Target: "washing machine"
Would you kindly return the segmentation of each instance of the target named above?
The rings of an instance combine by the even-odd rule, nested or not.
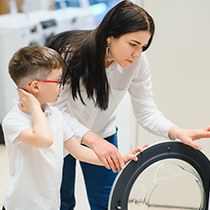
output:
[[[50,10],[36,10],[28,13],[28,18],[31,20],[33,20],[40,23],[41,27],[41,44],[44,46],[46,46],[47,43],[51,37],[57,33],[58,33],[57,23],[54,16],[53,12]]]
[[[42,27],[42,45],[46,45],[50,38],[54,35],[61,32],[69,30],[86,29],[93,29],[95,26],[95,20],[93,15],[92,15],[91,11],[86,8],[74,7],[66,7],[68,8],[64,8],[56,10],[38,10],[32,11],[28,13],[29,19],[39,21]]]
[[[109,210],[172,210],[180,209],[193,210],[209,210],[209,197],[210,175],[210,160],[200,151],[196,150],[189,146],[177,141],[167,141],[152,145],[146,148],[143,153],[138,153],[138,162],[131,161],[127,164],[125,169],[119,172],[118,176],[116,178],[111,191],[109,201]]]
[[[65,7],[67,8],[59,9],[52,11],[54,17],[55,17],[57,24],[58,33],[61,32],[69,30],[92,29],[94,28],[96,23],[93,15],[89,9],[88,8],[74,7]]]
[[[0,61],[0,93],[1,101],[0,106],[1,110],[0,115],[0,123],[12,107],[12,103],[13,99],[18,97],[15,84],[11,79],[8,72],[8,65],[10,60],[13,55],[19,48],[32,45],[45,45],[51,36],[57,32],[57,25],[52,13],[49,11],[33,11],[35,12],[25,13],[6,14],[0,16],[0,54],[1,52]],[[3,137],[0,132],[0,142],[2,141]]]
[[[20,13],[16,14],[11,14],[1,15],[0,18],[0,57],[0,96],[1,100],[0,105],[1,112],[0,113],[0,124],[4,117],[12,107],[12,102],[14,98],[17,98],[16,86],[13,82],[9,75],[8,70],[8,65],[11,58],[16,51],[20,48],[25,46],[41,44],[40,33],[39,31],[40,27],[38,22],[27,19],[26,15]]]

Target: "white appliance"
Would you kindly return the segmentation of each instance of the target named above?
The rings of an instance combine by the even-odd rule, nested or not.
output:
[[[95,19],[93,15],[89,9],[87,8],[71,7],[67,7],[65,8],[52,11],[54,17],[55,17],[57,24],[58,33],[59,32],[70,30],[85,29],[93,29],[95,26]]]
[[[16,51],[20,48],[25,46],[34,45],[46,45],[51,36],[55,34],[66,30],[83,29],[90,29],[94,28],[95,24],[94,16],[92,14],[87,8],[65,8],[58,10],[53,11],[45,10],[38,10],[25,13],[17,13],[2,15],[0,17],[0,84],[0,96],[1,100],[0,105],[0,126],[3,119],[8,112],[12,107],[12,103],[13,99],[17,98],[17,94],[16,87],[14,83],[11,79],[8,72],[8,65],[11,58]],[[2,138],[0,133],[0,139]]]
[[[171,209],[200,210],[209,210],[209,195],[210,163],[209,159],[200,151],[196,150],[191,147],[180,142],[172,141],[164,141],[166,142],[161,142],[151,145],[145,149],[143,153],[137,154],[138,160],[137,162],[131,161],[127,164],[125,169],[120,171],[113,184],[109,199],[109,203],[108,210],[115,210],[119,209],[128,210],[135,210],[139,209],[143,210],[154,209],[163,209],[167,210]]]
[[[13,99],[17,97],[16,87],[9,75],[8,70],[8,65],[10,60],[12,56],[19,48],[30,45],[41,44],[40,33],[40,27],[39,23],[35,21],[29,20],[27,18],[24,14],[8,14],[0,16],[0,47],[1,45],[0,52],[0,96],[1,100],[0,105],[1,112],[0,113],[0,123],[6,114],[11,108]]]
[[[65,8],[56,10],[49,11],[51,10],[40,10],[32,11],[28,13],[28,16],[30,20],[35,20],[41,24],[42,30],[41,35],[42,45],[46,45],[49,40],[53,35],[67,30],[86,29],[93,29],[95,26],[95,21],[94,17],[91,12],[88,8],[68,7]]]
[[[40,36],[41,40],[41,44],[45,46],[48,41],[49,41],[50,37],[57,33],[58,31],[57,27],[57,23],[54,17],[54,15],[52,11],[48,10],[36,10],[28,13],[28,16],[29,20],[33,20],[40,23],[41,27],[41,32]]]
[[[40,22],[42,26],[42,34],[43,44],[46,45],[46,43],[52,35],[56,34],[57,33],[69,30],[84,29],[93,29],[95,26],[95,21],[94,17],[91,12],[88,8],[71,7],[67,7],[65,8],[51,11],[47,10],[38,10],[30,12],[28,15],[30,19],[36,20]]]

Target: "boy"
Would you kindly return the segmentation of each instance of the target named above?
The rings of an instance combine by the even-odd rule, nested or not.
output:
[[[55,51],[46,47],[38,46],[23,47],[15,53],[9,64],[9,72],[11,77],[18,87],[19,101],[16,100],[13,108],[4,119],[2,124],[4,133],[7,150],[10,162],[10,170],[11,178],[8,187],[5,193],[4,206],[5,210],[12,210],[16,209],[27,210],[58,210],[60,206],[60,195],[59,193],[62,175],[63,153],[63,147],[77,159],[90,163],[99,165],[103,165],[99,158],[90,148],[82,146],[75,138],[65,122],[61,113],[56,108],[47,106],[47,103],[53,103],[57,101],[62,87],[62,70],[65,66],[61,56]],[[135,149],[123,157],[125,163],[121,163],[119,170],[124,168],[126,162],[131,159],[136,160],[135,152],[142,151],[144,147]]]

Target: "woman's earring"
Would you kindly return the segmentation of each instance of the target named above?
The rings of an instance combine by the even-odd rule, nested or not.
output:
[[[106,55],[106,59],[108,63],[110,60],[111,49],[110,51],[111,42],[110,41],[107,41]]]

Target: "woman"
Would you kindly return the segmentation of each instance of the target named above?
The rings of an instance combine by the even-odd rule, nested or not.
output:
[[[206,127],[198,130],[185,130],[178,127],[164,117],[154,104],[151,88],[151,80],[149,65],[146,57],[144,51],[148,49],[152,41],[154,34],[155,27],[152,17],[143,9],[129,1],[122,1],[109,11],[100,24],[96,29],[87,31],[68,31],[57,35],[51,39],[48,46],[56,50],[63,56],[66,66],[63,76],[65,86],[59,102],[55,104],[63,113],[69,125],[74,125],[74,132],[78,139],[80,137],[82,143],[91,146],[105,164],[107,168],[99,167],[88,164],[81,163],[84,176],[90,205],[93,210],[107,209],[109,193],[113,182],[117,174],[116,171],[122,158],[117,148],[117,131],[115,122],[116,116],[116,108],[127,91],[130,95],[135,116],[140,125],[149,131],[161,136],[171,139],[179,139],[184,143],[192,146],[197,149],[201,149],[199,145],[194,142],[195,139],[199,139],[205,137],[210,137],[210,127]],[[69,182],[75,175],[75,159],[68,154],[64,161],[63,180],[61,190],[62,209],[73,209],[75,204],[74,197],[74,182]],[[78,118],[73,120],[71,116]],[[108,169],[112,168],[113,172]]]

